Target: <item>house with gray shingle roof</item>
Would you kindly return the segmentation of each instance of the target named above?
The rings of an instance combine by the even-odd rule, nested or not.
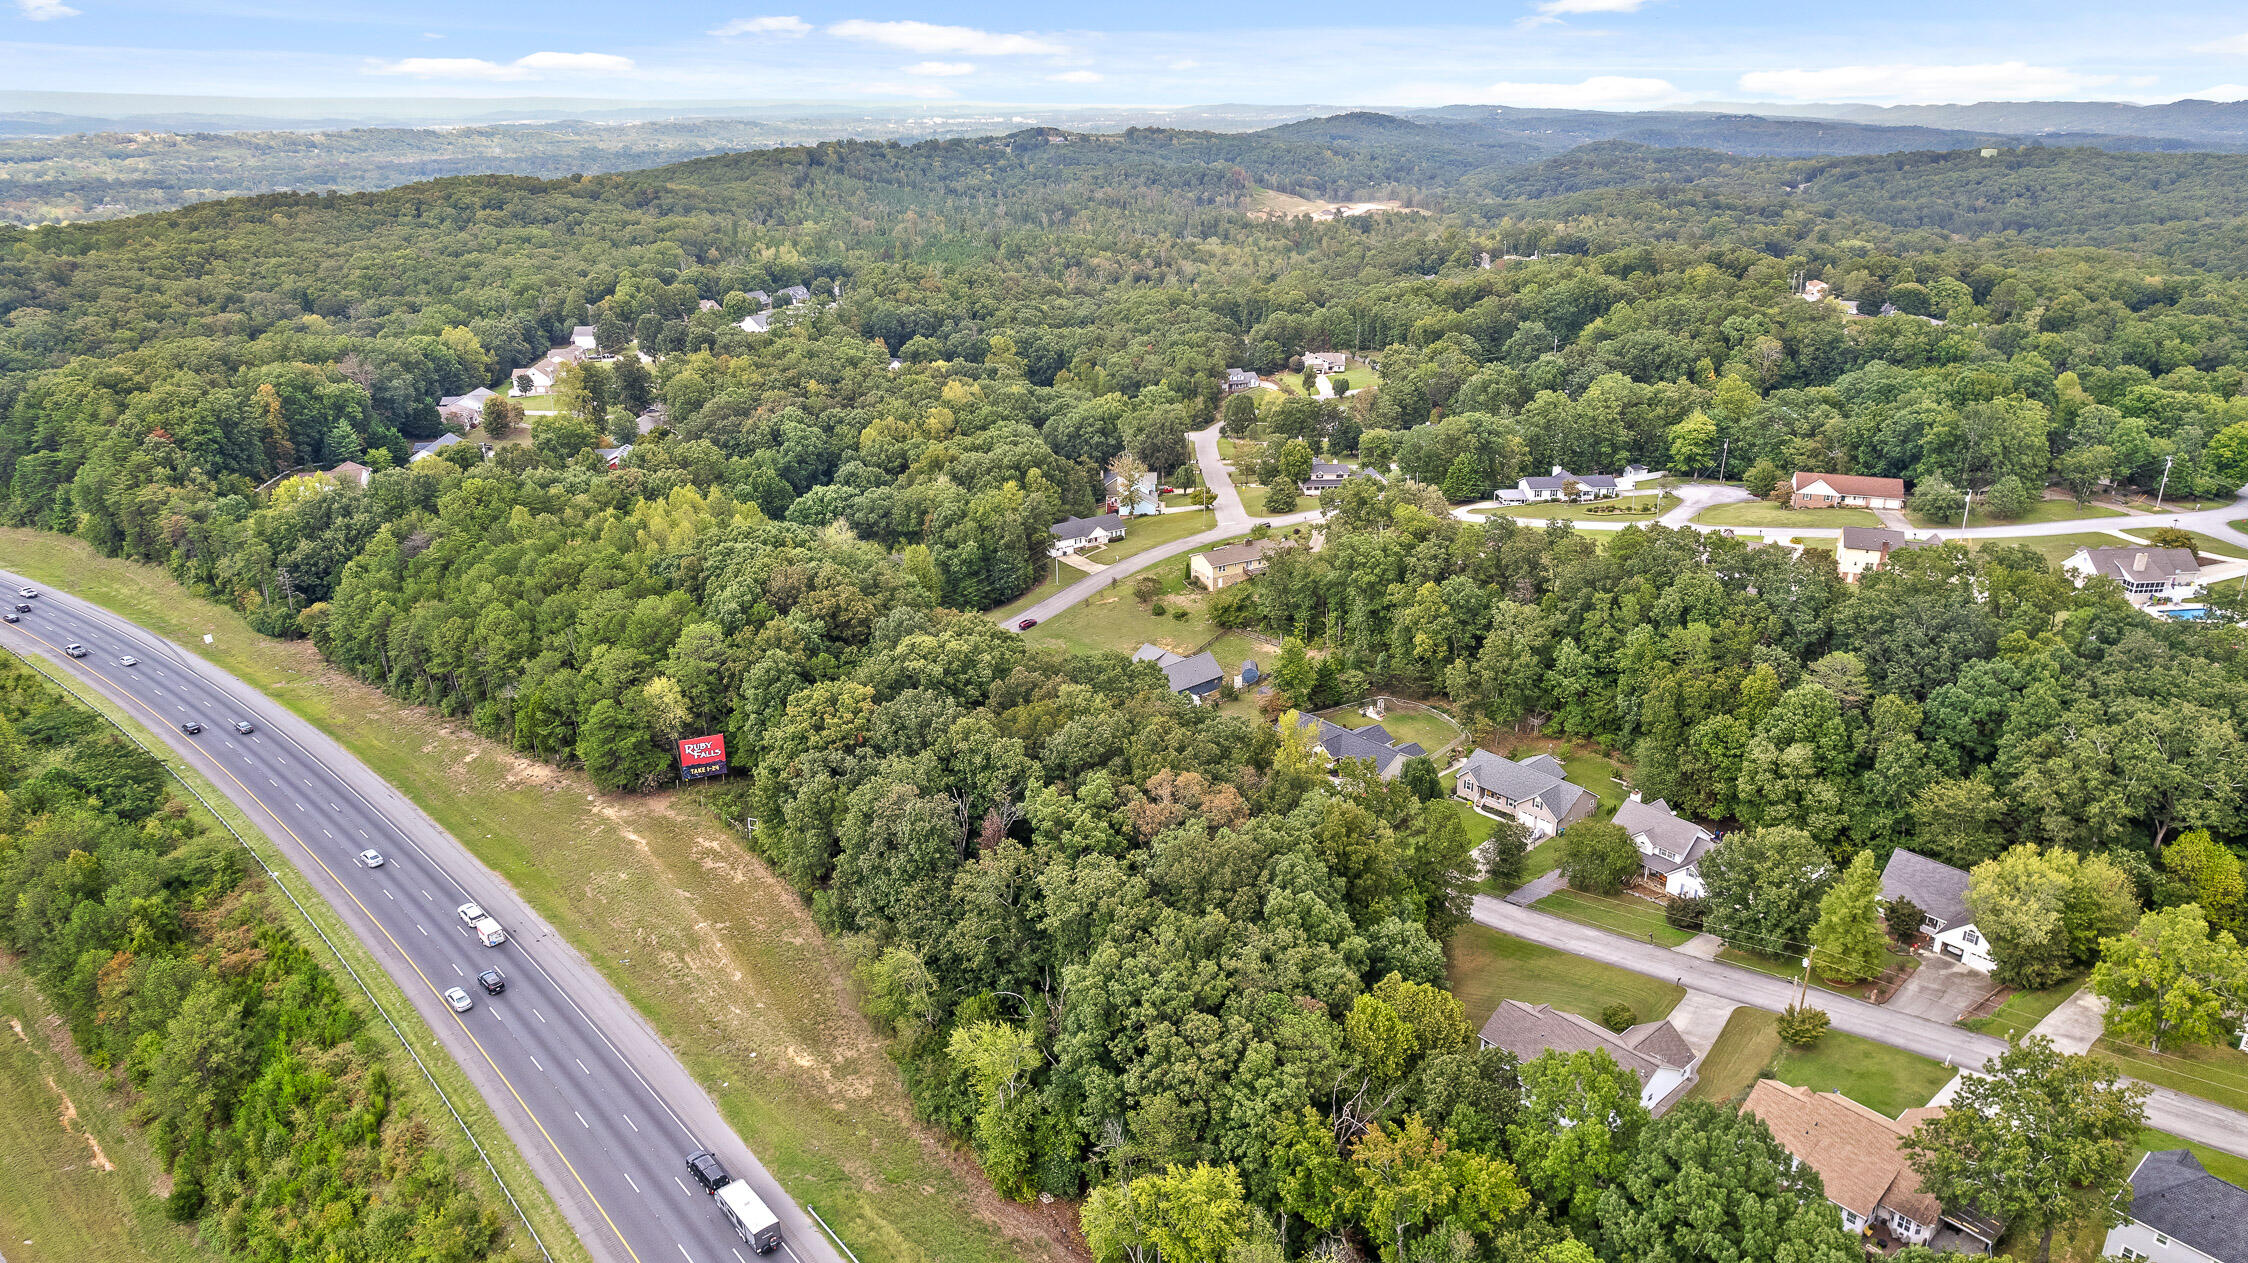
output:
[[[1534,837],[1552,836],[1594,812],[1599,799],[1590,791],[1567,780],[1561,761],[1543,754],[1518,763],[1479,748],[1469,753],[1456,781],[1454,794],[1485,813],[1510,815],[1530,830]]]
[[[1847,581],[1856,583],[1864,573],[1883,569],[1891,553],[1907,549],[1938,546],[1944,542],[1939,535],[1916,540],[1903,531],[1877,527],[1843,527],[1837,543],[1836,557],[1838,572]]]
[[[1479,1041],[1484,1049],[1503,1049],[1526,1061],[1548,1052],[1604,1051],[1620,1066],[1631,1071],[1642,1083],[1641,1102],[1658,1117],[1682,1099],[1698,1080],[1697,1059],[1676,1029],[1666,1020],[1637,1024],[1617,1034],[1581,1016],[1544,1005],[1503,999],[1481,1028]]]
[[[1976,929],[1965,898],[1970,878],[1969,873],[1900,847],[1892,853],[1882,873],[1880,897],[1885,904],[1903,898],[1923,910],[1921,931],[1930,937],[1936,952],[1988,974],[1996,967],[1988,943]]]
[[[2132,604],[2140,606],[2189,598],[2201,584],[2201,568],[2198,556],[2188,549],[2125,545],[2093,549],[2080,547],[2062,566],[2078,586],[2099,575],[2118,581]]]
[[[1712,831],[1690,820],[1677,816],[1664,799],[1645,802],[1636,789],[1617,810],[1613,822],[1623,828],[1643,857],[1643,872],[1662,883],[1669,894],[1682,897],[1700,897],[1707,892],[1698,871],[1699,860],[1717,843]]]
[[[2133,1193],[2128,1222],[2110,1230],[2101,1253],[2104,1257],[2186,1263],[2248,1263],[2248,1191],[2208,1173],[2189,1149],[2177,1149],[2145,1153],[2130,1177]]]
[[[1133,655],[1133,662],[1153,662],[1163,670],[1173,691],[1183,694],[1199,705],[1217,692],[1225,674],[1212,654],[1206,651],[1184,658],[1153,644],[1143,643]]]
[[[1054,524],[1049,532],[1054,541],[1048,548],[1049,557],[1060,557],[1073,554],[1084,549],[1113,542],[1126,536],[1126,527],[1122,517],[1112,513],[1089,518],[1066,518]]]
[[[1424,756],[1426,752],[1418,743],[1400,743],[1379,723],[1356,729],[1346,728],[1313,715],[1298,714],[1298,729],[1316,726],[1314,744],[1332,763],[1347,759],[1365,759],[1373,763],[1382,780],[1394,779],[1411,758]]]

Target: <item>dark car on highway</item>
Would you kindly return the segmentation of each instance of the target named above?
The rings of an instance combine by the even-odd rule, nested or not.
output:
[[[691,1176],[708,1192],[712,1193],[729,1182],[731,1177],[713,1153],[705,1150],[692,1153],[687,1159],[687,1166]]]
[[[255,732],[254,725],[248,721],[244,720],[237,720],[234,725],[237,732],[243,735],[249,735]]]
[[[200,734],[203,730],[203,726],[197,721],[183,721],[180,725],[181,731],[188,735]]]
[[[14,607],[15,611],[19,613],[26,613],[31,612],[32,608],[29,603],[17,602]]]
[[[477,974],[477,981],[488,994],[498,994],[504,991],[506,986],[505,979],[501,972],[496,969],[487,969]]]

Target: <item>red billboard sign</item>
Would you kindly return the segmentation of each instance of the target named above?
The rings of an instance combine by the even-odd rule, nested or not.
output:
[[[722,774],[729,770],[723,734],[700,737],[680,739],[677,743],[677,750],[681,780],[692,780]]]

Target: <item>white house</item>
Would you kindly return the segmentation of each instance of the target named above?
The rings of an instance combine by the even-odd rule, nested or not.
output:
[[[1643,872],[1663,883],[1666,892],[1674,896],[1697,898],[1707,893],[1697,868],[1700,860],[1715,845],[1716,837],[1708,828],[1676,815],[1662,798],[1649,804],[1636,789],[1614,815],[1614,823],[1624,829],[1643,858]]]
[[[579,325],[572,329],[570,341],[572,345],[584,350],[594,350],[597,346],[596,325]]]
[[[1651,471],[1643,466],[1629,466],[1620,475],[1577,475],[1556,464],[1548,476],[1528,477],[1518,480],[1515,496],[1505,497],[1510,502],[1565,501],[1586,501],[1609,498],[1638,491],[1663,476],[1660,471]]]
[[[483,402],[495,394],[489,387],[480,386],[463,395],[443,397],[439,402],[439,413],[445,420],[471,428],[481,423]]]
[[[1970,874],[1900,847],[1893,852],[1882,873],[1880,897],[1885,904],[1904,898],[1922,910],[1921,931],[1929,936],[1936,952],[1987,974],[1996,967],[1988,943],[1976,929],[1965,900]]]
[[[2248,1191],[2207,1173],[2190,1150],[2178,1149],[2145,1153],[2130,1176],[2133,1193],[2128,1222],[2109,1230],[2101,1255],[2131,1261],[2153,1260],[2157,1263],[2248,1263]]]
[[[1227,369],[1222,392],[1229,395],[1259,388],[1261,383],[1257,374],[1247,369],[1233,368]]]
[[[596,455],[612,470],[617,469],[634,448],[634,444],[627,443],[619,446],[596,448]]]
[[[1633,1073],[1641,1082],[1640,1102],[1656,1117],[1668,1112],[1698,1081],[1698,1056],[1668,1020],[1644,1022],[1617,1033],[1576,1014],[1554,1009],[1550,1006],[1503,998],[1480,1030],[1479,1043],[1483,1049],[1503,1049],[1526,1061],[1550,1051],[1571,1052],[1602,1050],[1619,1066]]]
[[[1317,374],[1343,373],[1347,366],[1347,355],[1342,352],[1307,352],[1303,357],[1305,368]]]
[[[1102,477],[1108,510],[1123,516],[1140,516],[1160,514],[1163,510],[1159,494],[1159,485],[1154,472],[1143,472],[1134,479],[1131,487],[1127,489],[1119,475],[1112,471]]]
[[[781,296],[788,298],[792,305],[809,303],[811,296],[808,288],[802,285],[793,285],[783,288],[780,292]]]
[[[2095,575],[2117,579],[2132,604],[2141,606],[2178,600],[2191,596],[2201,586],[2201,569],[2197,555],[2189,549],[2123,545],[2093,549],[2080,547],[2062,566],[2079,587]]]
[[[1118,514],[1106,514],[1087,518],[1070,517],[1056,523],[1049,529],[1054,541],[1049,547],[1048,554],[1052,557],[1071,555],[1084,549],[1113,542],[1125,537],[1126,529],[1123,519]]]
[[[1905,489],[1901,479],[1798,471],[1792,477],[1790,507],[1799,508],[1859,507],[1873,509],[1903,510],[1905,501]]]
[[[737,326],[745,332],[754,333],[770,332],[771,310],[767,309],[744,317]]]
[[[1828,283],[1822,280],[1813,279],[1806,282],[1801,295],[1806,301],[1817,302],[1829,296],[1830,290]]]
[[[1880,527],[1843,527],[1836,548],[1837,571],[1845,581],[1856,583],[1866,573],[1883,569],[1892,553],[1913,548],[1941,546],[1942,537],[1933,535],[1923,539],[1913,539],[1906,532]]]

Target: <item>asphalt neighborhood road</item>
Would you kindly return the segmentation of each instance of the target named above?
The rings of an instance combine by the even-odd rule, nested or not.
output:
[[[842,1263],[842,1256],[741,1141],[662,1039],[583,956],[443,828],[317,728],[185,649],[66,593],[44,590],[17,624],[0,624],[4,643],[114,700],[221,790],[276,845],[399,986],[505,1127],[594,1258],[615,1263],[745,1263],[751,1253],[710,1199],[686,1179],[685,1155],[708,1147],[755,1190],[781,1220],[784,1260]],[[484,948],[455,912],[466,902],[477,902],[507,930],[508,943]],[[485,995],[474,976],[496,966],[506,977],[504,993]],[[467,1013],[452,1012],[440,992],[457,985],[475,1001]],[[5,593],[36,584],[0,571]],[[357,856],[371,847],[385,858],[380,867],[363,866]],[[64,653],[73,641],[89,650],[82,659]],[[237,719],[253,722],[253,735],[235,732]],[[181,731],[188,719],[204,725],[200,735]]]
[[[1786,980],[1720,962],[1709,961],[1480,894],[1473,901],[1472,918],[1481,925],[1543,945],[1661,979],[1738,1003],[1778,1012],[1794,1002],[1795,985]],[[2006,1041],[1945,1023],[1901,1013],[1838,994],[1819,992],[1816,1004],[1830,1015],[1832,1028],[1972,1071],[2007,1049]],[[2236,1155],[2248,1158],[2248,1115],[2171,1089],[2155,1087],[2146,1103],[2147,1126]]]

